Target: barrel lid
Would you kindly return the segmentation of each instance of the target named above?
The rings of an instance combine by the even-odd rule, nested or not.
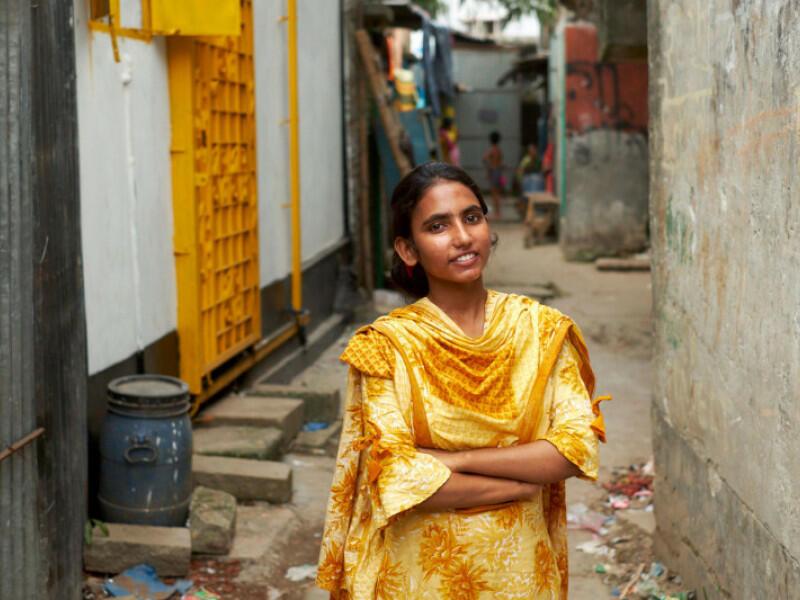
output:
[[[144,374],[120,377],[110,382],[108,386],[109,402],[128,406],[135,405],[146,407],[163,407],[189,401],[189,389],[187,384],[179,379],[163,375],[150,375]]]

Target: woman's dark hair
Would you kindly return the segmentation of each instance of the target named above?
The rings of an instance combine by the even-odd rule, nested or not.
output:
[[[501,136],[499,132],[496,131],[492,131],[489,136],[490,143],[495,144],[496,144],[501,140]]]
[[[391,197],[391,240],[401,237],[413,241],[411,226],[411,216],[416,205],[429,189],[436,184],[445,181],[459,182],[472,191],[478,200],[484,215],[489,211],[481,192],[474,180],[461,168],[447,163],[437,162],[430,162],[418,166],[409,172],[396,186]],[[395,250],[392,257],[391,273],[394,283],[412,296],[418,298],[428,295],[429,290],[428,280],[423,269],[418,263],[409,275],[405,264]]]

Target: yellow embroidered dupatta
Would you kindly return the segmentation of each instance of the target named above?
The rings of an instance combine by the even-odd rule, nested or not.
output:
[[[569,318],[528,298],[490,292],[491,316],[482,335],[473,339],[466,337],[442,311],[425,298],[395,312],[358,331],[341,358],[360,373],[405,383],[398,388],[409,391],[411,398],[411,427],[416,446],[442,447],[442,441],[432,432],[428,416],[431,399],[480,414],[484,419],[517,422],[516,443],[523,443],[543,437],[548,427],[547,419],[543,418],[545,386],[565,340],[569,341],[577,356],[580,375],[591,397],[594,387],[594,379],[584,341],[577,327]],[[349,531],[366,518],[376,521],[372,537],[375,553],[379,550],[378,531],[388,523],[374,507],[364,511],[364,495],[378,494],[370,489],[381,471],[387,452],[374,428],[364,420],[360,410],[359,374],[351,371],[348,404],[326,525],[317,584],[333,592],[332,598],[344,598],[345,555]],[[568,588],[564,482],[546,486],[542,493],[545,523],[561,577],[563,598]],[[604,428],[597,400],[591,406],[596,417],[591,429],[604,441]],[[499,435],[486,446],[504,445],[508,437]],[[497,507],[480,507],[459,512],[472,513]]]

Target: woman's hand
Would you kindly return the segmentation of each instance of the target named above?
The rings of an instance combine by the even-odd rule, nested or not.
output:
[[[536,484],[524,482],[519,482],[522,486],[520,494],[518,499],[523,500],[529,500],[535,498],[540,492],[543,486]]]
[[[454,452],[438,449],[421,447],[417,447],[417,451],[432,456],[441,462],[452,472],[460,472],[462,465],[459,459],[459,452]]]

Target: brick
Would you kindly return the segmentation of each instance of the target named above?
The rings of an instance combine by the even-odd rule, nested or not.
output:
[[[189,529],[180,527],[163,527],[106,523],[110,535],[106,537],[98,527],[93,530],[92,545],[84,545],[84,569],[93,572],[116,574],[144,562],[153,565],[159,576],[166,577],[185,576],[189,571],[191,555],[191,542]]]
[[[247,396],[231,395],[217,402],[201,412],[199,420],[213,426],[232,425],[238,425],[260,427],[275,427],[283,431],[286,440],[293,439],[302,426],[304,406],[303,401],[297,399],[256,396]]]
[[[193,432],[193,439],[194,453],[204,455],[223,456],[261,460],[279,459],[283,446],[283,433],[280,429],[273,427],[224,426],[196,427]]]
[[[340,395],[337,389],[332,390],[326,389],[322,390],[297,386],[290,386],[277,384],[259,383],[247,392],[251,395],[274,397],[282,397],[298,399],[304,401],[304,421],[317,421],[332,422],[340,417]]]
[[[226,492],[201,486],[194,488],[191,500],[190,509],[189,526],[193,553],[212,554],[227,554],[231,547],[234,534],[237,511],[236,497]]]
[[[288,502],[292,495],[292,472],[289,466],[278,462],[213,456],[193,455],[193,481],[195,486],[203,486],[228,492],[240,500],[264,500],[275,503]]]

